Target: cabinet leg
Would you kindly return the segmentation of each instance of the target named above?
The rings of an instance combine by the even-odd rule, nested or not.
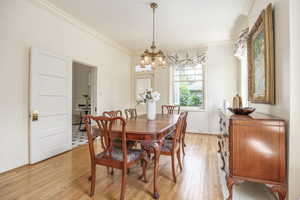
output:
[[[218,148],[219,148],[217,152],[220,153],[221,151],[221,145],[219,140],[218,142]]]
[[[267,185],[267,187],[269,187],[273,193],[278,194],[279,200],[285,200],[286,198],[286,192],[287,194],[286,188],[282,185]]]
[[[225,160],[223,155],[221,154],[222,165],[221,170],[225,171]]]
[[[227,200],[232,200],[232,192],[233,186],[235,183],[233,179],[234,178],[229,177],[231,176],[226,176],[226,182],[227,188],[229,192],[229,194]]]

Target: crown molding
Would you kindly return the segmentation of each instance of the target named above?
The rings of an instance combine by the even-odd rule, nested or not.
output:
[[[91,27],[87,25],[61,9],[57,7],[53,4],[46,0],[27,0],[34,4],[48,11],[64,20],[83,31],[89,34],[95,38],[102,41],[106,44],[119,50],[127,54],[128,55],[132,55],[132,51],[124,47],[113,40],[103,35]]]

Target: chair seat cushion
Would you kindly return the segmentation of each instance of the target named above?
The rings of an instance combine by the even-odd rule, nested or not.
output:
[[[161,151],[166,152],[171,152],[173,148],[173,141],[171,140],[165,140],[163,143],[162,148],[161,146]]]
[[[144,152],[143,150],[135,149],[128,149],[127,160],[127,162],[131,162],[137,160]],[[118,161],[123,162],[123,153],[120,148],[113,148],[112,153],[112,159]],[[109,156],[109,153],[107,152],[102,152],[95,157],[100,158],[101,158]]]

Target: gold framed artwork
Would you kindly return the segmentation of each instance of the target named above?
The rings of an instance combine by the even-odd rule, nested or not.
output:
[[[267,8],[262,11],[259,17],[250,32],[247,43],[248,53],[248,97],[250,102],[256,103],[275,104],[275,81],[274,48],[274,42],[273,19],[273,11],[272,4],[269,4]]]

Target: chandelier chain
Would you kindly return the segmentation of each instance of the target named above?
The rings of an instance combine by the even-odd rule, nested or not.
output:
[[[153,7],[153,37],[152,46],[155,46],[155,7]]]

